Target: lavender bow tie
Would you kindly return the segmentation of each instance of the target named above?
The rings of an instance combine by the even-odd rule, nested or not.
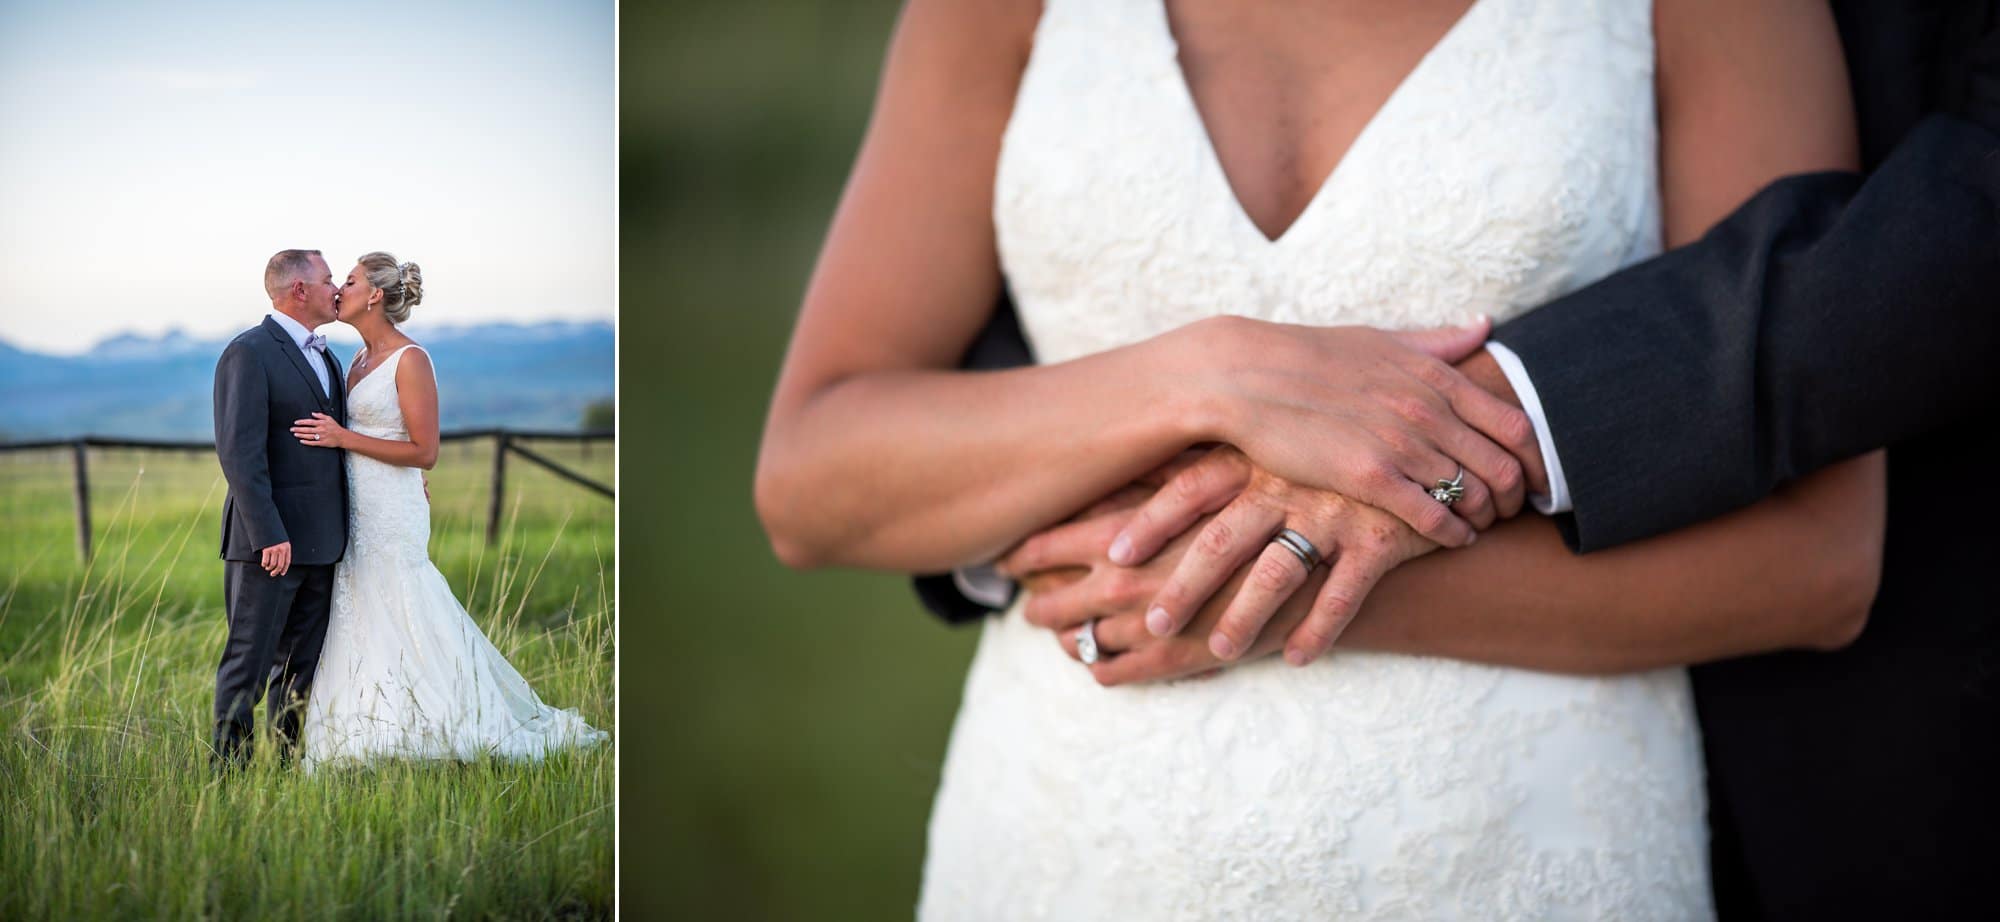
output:
[[[303,345],[304,348],[324,353],[327,341],[324,335],[315,332],[309,334]]]

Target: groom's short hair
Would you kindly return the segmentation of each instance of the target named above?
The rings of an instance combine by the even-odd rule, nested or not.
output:
[[[320,251],[309,249],[286,249],[277,253],[270,258],[264,273],[264,286],[270,299],[277,300],[289,287],[291,282],[307,274],[312,269],[311,258],[321,256]]]

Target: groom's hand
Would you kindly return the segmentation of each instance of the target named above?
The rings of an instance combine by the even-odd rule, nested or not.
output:
[[[1108,687],[1210,674],[1232,663],[1216,658],[1204,640],[1245,586],[1248,571],[1238,571],[1192,620],[1187,631],[1168,637],[1155,637],[1144,629],[1143,610],[1192,547],[1197,529],[1180,535],[1151,560],[1137,567],[1121,567],[1104,558],[1103,547],[1110,536],[1126,525],[1145,492],[1129,489],[1080,517],[1032,537],[1000,562],[1003,569],[1014,571],[1028,595],[1023,614],[1030,623],[1052,631],[1052,639],[1073,659],[1077,658],[1076,637],[1084,621],[1098,619],[1095,633],[1105,658],[1089,668],[1097,682]],[[1276,613],[1239,661],[1261,657],[1279,650],[1292,630],[1305,619],[1319,582],[1327,576],[1323,567]]]
[[[1106,556],[1115,563],[1142,564],[1170,539],[1193,533],[1194,540],[1155,595],[1145,615],[1145,628],[1156,637],[1172,636],[1196,620],[1225,585],[1241,571],[1248,577],[1211,628],[1206,641],[1217,660],[1231,661],[1249,653],[1270,619],[1324,567],[1332,573],[1319,589],[1306,619],[1292,635],[1285,656],[1292,665],[1305,665],[1331,648],[1379,579],[1391,569],[1438,547],[1392,514],[1335,492],[1297,484],[1261,468],[1233,446],[1219,446],[1183,469],[1146,501],[1107,546]],[[1282,529],[1306,540],[1314,560],[1308,561],[1275,540]]]
[[[263,548],[261,554],[261,565],[269,575],[275,577],[285,575],[288,571],[292,556],[292,545],[288,541]]]
[[[1021,577],[1030,594],[1024,610],[1028,622],[1059,632],[1069,646],[1074,630],[1090,618],[1101,618],[1100,647],[1112,652],[1139,647],[1137,633],[1160,639],[1191,638],[1207,655],[1171,654],[1174,663],[1214,665],[1268,652],[1288,639],[1287,660],[1296,665],[1308,664],[1332,647],[1378,581],[1389,570],[1436,547],[1391,514],[1331,492],[1298,486],[1259,469],[1234,447],[1220,445],[1193,459],[1185,455],[1170,466],[1167,483],[1133,508],[1128,497],[1145,492],[1127,487],[1125,503],[1103,504],[1068,523],[1030,537],[997,563],[1002,572]],[[1272,539],[1281,527],[1304,533],[1324,562],[1311,568]],[[1054,581],[1031,574],[1086,569],[1083,577]]]
[[[1233,665],[1270,656],[1285,648],[1289,637],[1308,617],[1313,597],[1328,574],[1324,568],[1316,570],[1302,589],[1285,602],[1240,657],[1233,661],[1218,659],[1201,639],[1216,628],[1249,579],[1249,570],[1238,571],[1210,603],[1198,612],[1188,631],[1164,639],[1147,633],[1139,613],[1129,612],[1099,621],[1094,630],[1104,657],[1089,667],[1096,681],[1107,687],[1214,675]],[[1076,644],[1077,630],[1059,635],[1063,648],[1073,658],[1078,658]]]

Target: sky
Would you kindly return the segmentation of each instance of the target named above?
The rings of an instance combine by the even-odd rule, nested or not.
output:
[[[439,324],[615,318],[617,254],[614,4],[609,0],[345,3],[0,0],[0,286],[0,339],[38,351],[76,354],[115,334],[220,336],[250,326],[270,310],[260,279],[270,254],[291,247],[321,249],[338,281],[362,253],[380,249],[422,265],[426,291],[415,320]]]

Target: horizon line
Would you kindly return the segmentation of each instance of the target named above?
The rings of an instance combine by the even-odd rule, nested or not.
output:
[[[6,334],[0,334],[0,345],[18,352],[48,357],[63,358],[83,357],[116,340],[127,339],[148,342],[161,342],[176,338],[202,342],[234,335],[234,333],[201,333],[182,326],[174,326],[157,333],[148,333],[135,328],[126,328],[107,333],[78,350],[55,350],[26,344]],[[484,327],[531,327],[560,325],[583,326],[598,325],[608,327],[615,333],[617,328],[616,317],[615,313],[602,317],[552,317],[541,319],[502,318],[481,322],[452,319],[433,322],[417,321],[421,328],[441,332],[453,332]],[[329,340],[359,339],[350,327],[327,333]],[[337,326],[337,321],[322,328]]]

